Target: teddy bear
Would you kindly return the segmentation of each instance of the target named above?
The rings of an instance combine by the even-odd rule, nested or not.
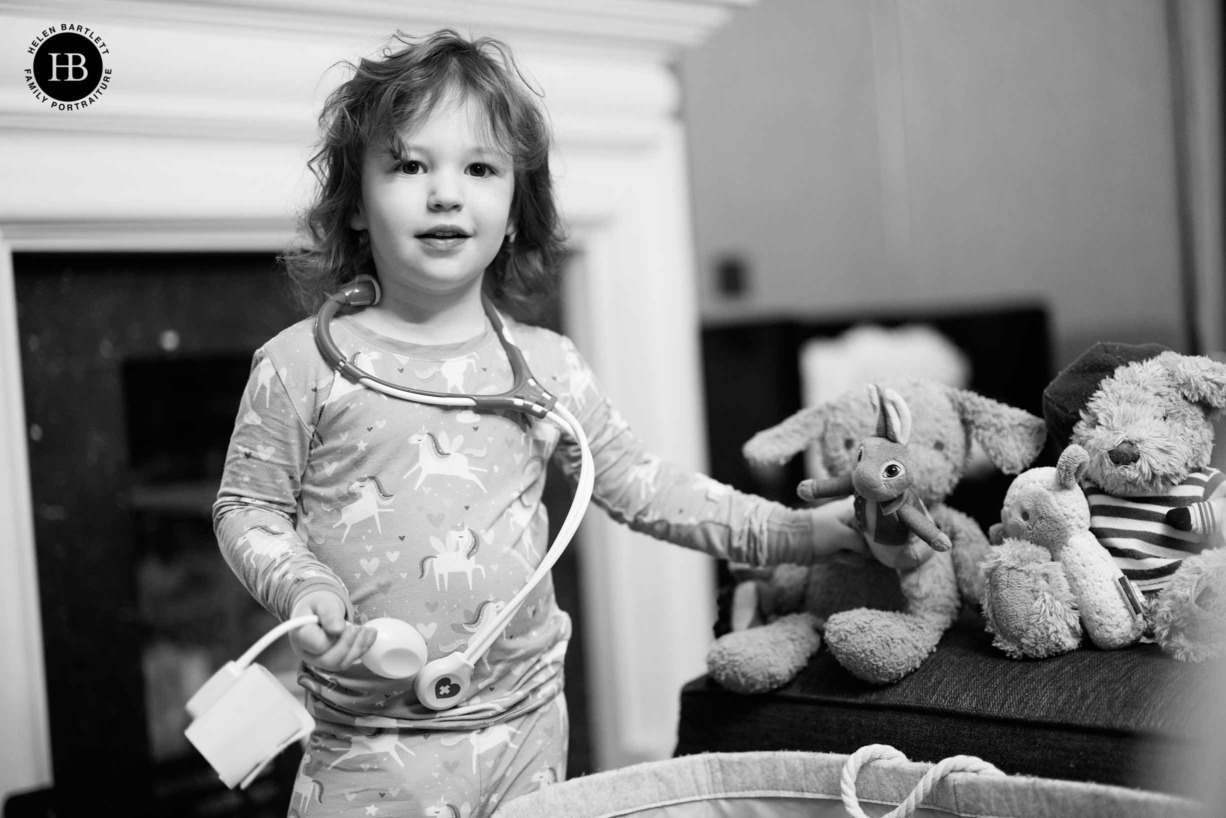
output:
[[[1072,443],[1061,454],[1057,466],[1032,467],[1012,481],[1005,495],[1000,522],[991,527],[988,538],[996,547],[983,564],[985,591],[982,603],[986,627],[995,636],[993,644],[1013,658],[1043,658],[1072,650],[1081,643],[1082,625],[1093,644],[1104,650],[1132,645],[1141,635],[1143,621],[1139,595],[1108,553],[1090,531],[1090,508],[1080,484],[1090,458],[1084,447]]]
[[[1055,446],[1081,445],[1089,455],[1082,482],[1091,512],[1091,532],[1107,550],[1123,573],[1143,594],[1148,639],[1154,639],[1167,654],[1184,661],[1199,661],[1226,655],[1226,610],[1222,599],[1226,591],[1226,545],[1222,532],[1222,514],[1226,509],[1226,475],[1210,466],[1214,437],[1214,424],[1226,404],[1226,365],[1203,356],[1181,354],[1159,344],[1095,343],[1055,377],[1043,393],[1043,411],[1049,434]]]
[[[947,624],[936,628],[929,617],[906,614],[907,592],[896,571],[870,556],[845,552],[810,566],[785,565],[732,573],[740,581],[735,594],[747,598],[754,614],[715,641],[707,655],[708,675],[726,688],[743,693],[761,693],[788,683],[803,669],[825,641],[838,662],[856,677],[874,684],[894,683],[916,669],[935,647]],[[978,443],[987,458],[1006,474],[1024,471],[1044,447],[1046,433],[1042,418],[970,391],[929,380],[901,378],[880,381],[878,387],[895,390],[908,407],[912,422],[907,446],[915,492],[952,546],[942,561],[947,575],[936,583],[944,589],[956,589],[957,600],[979,602],[984,587],[978,566],[989,550],[986,534],[971,517],[944,504],[972,462],[972,442]],[[780,423],[755,435],[742,449],[747,459],[757,465],[780,464],[813,445],[820,452],[820,478],[851,474],[860,442],[875,433],[879,416],[866,389],[854,387],[827,402],[798,411]]]

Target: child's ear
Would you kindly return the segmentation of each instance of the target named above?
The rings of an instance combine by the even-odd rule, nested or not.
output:
[[[508,220],[505,235],[508,241],[514,243],[517,233],[516,226],[513,220]]]
[[[350,220],[350,227],[355,230],[360,231],[366,231],[368,228],[360,203],[354,210]]]

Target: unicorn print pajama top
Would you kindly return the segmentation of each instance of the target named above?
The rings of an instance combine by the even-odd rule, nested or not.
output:
[[[330,588],[348,601],[353,622],[393,616],[415,626],[426,640],[430,660],[463,649],[475,630],[523,587],[549,546],[547,520],[541,496],[550,457],[573,479],[580,461],[577,444],[552,423],[513,413],[429,406],[392,398],[352,383],[329,368],[316,349],[310,318],[289,327],[256,352],[237,416],[213,517],[221,551],[241,582],[263,606],[283,621],[303,593]],[[648,453],[601,393],[590,369],[567,337],[506,319],[508,332],[523,352],[537,380],[574,414],[589,437],[596,470],[593,500],[613,518],[651,536],[743,564],[811,563],[813,535],[809,514],[734,491],[712,479],[679,468]],[[473,695],[451,710],[436,712],[418,703],[410,683],[377,677],[360,663],[335,674],[304,665],[299,673],[311,713],[320,721],[338,725],[380,725],[424,731],[476,731],[519,718],[549,704],[561,692],[564,654],[571,630],[569,616],[557,607],[549,579],[539,585],[473,672]],[[419,346],[378,335],[345,314],[332,321],[333,336],[344,354],[380,379],[441,393],[501,393],[512,380],[507,358],[489,322],[481,335],[456,345]]]

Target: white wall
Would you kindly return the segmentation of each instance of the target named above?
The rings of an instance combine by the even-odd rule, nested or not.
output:
[[[1164,3],[1153,0],[871,0],[766,0],[737,14],[732,23],[682,60],[703,317],[710,322],[737,321],[765,315],[939,307],[1035,297],[1045,300],[1052,313],[1056,358],[1061,366],[1095,340],[1158,341],[1180,348],[1187,338],[1177,290],[1180,259],[1169,38]],[[714,288],[713,266],[726,253],[747,259],[751,290],[740,299],[723,297]]]

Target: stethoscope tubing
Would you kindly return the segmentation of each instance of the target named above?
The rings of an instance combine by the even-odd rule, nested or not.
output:
[[[240,670],[249,666],[270,645],[283,635],[304,626],[317,623],[319,618],[313,614],[309,614],[292,618],[282,622],[265,634],[246,651],[235,663]]]
[[[497,616],[484,628],[476,634],[464,653],[465,660],[472,666],[485,653],[505,628],[510,619],[519,609],[528,595],[549,572],[557,562],[577,531],[590,500],[593,491],[595,470],[593,458],[587,438],[579,422],[565,407],[559,403],[546,415],[546,419],[556,423],[564,432],[568,432],[578,445],[581,457],[578,480],[570,509],[545,557],[526,583]]]
[[[594,462],[586,435],[576,418],[562,404],[556,404],[546,418],[556,424],[575,439],[580,451],[579,476],[571,505],[558,533],[542,561],[521,589],[491,621],[476,633],[462,654],[464,660],[471,668],[487,652],[532,591],[553,568],[577,532],[594,488]],[[298,628],[317,623],[319,617],[309,614],[292,618],[277,625],[249,648],[236,662],[240,669],[246,668],[269,646],[281,636]]]
[[[389,382],[363,370],[343,354],[331,336],[329,327],[332,319],[342,308],[350,306],[369,306],[379,302],[380,292],[377,282],[369,276],[361,276],[325,301],[316,316],[313,330],[317,346],[328,364],[347,379],[378,392],[404,400],[451,408],[475,408],[521,412],[543,419],[556,406],[556,398],[539,385],[531,373],[522,352],[510,337],[500,315],[488,299],[482,298],[483,308],[507,356],[512,373],[512,384],[506,392],[486,395],[460,395],[412,388]]]
[[[521,351],[511,338],[495,308],[483,298],[483,306],[507,355],[512,370],[513,384],[507,391],[496,395],[461,395],[414,389],[386,381],[366,372],[344,356],[331,337],[328,325],[339,310],[347,306],[368,306],[378,302],[380,294],[377,280],[362,275],[326,301],[316,316],[314,330],[317,346],[327,362],[344,377],[374,391],[403,400],[448,408],[472,408],[515,411],[554,423],[575,441],[580,451],[580,466],[575,493],[569,511],[545,556],[521,589],[485,627],[479,629],[460,656],[469,667],[474,666],[499,636],[530,594],[557,562],[577,531],[592,495],[595,475],[594,461],[587,438],[578,419],[535,380]],[[248,651],[252,658],[280,634],[314,621],[314,617],[301,617],[285,622]]]

